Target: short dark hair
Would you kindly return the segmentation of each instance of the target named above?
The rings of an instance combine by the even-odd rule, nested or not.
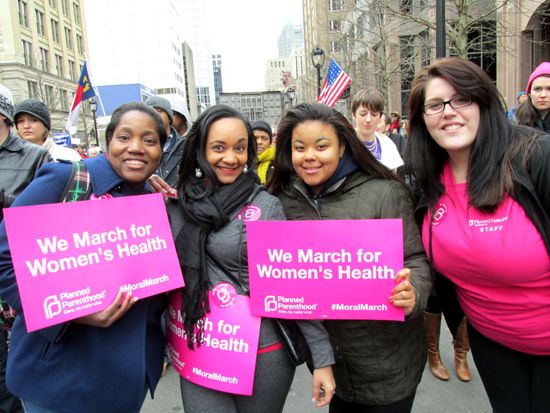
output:
[[[378,162],[366,147],[357,137],[355,129],[341,113],[325,105],[316,103],[302,103],[288,110],[278,124],[277,135],[277,148],[272,179],[269,183],[269,191],[278,195],[290,181],[291,177],[295,173],[292,161],[292,132],[299,124],[310,121],[318,121],[334,128],[340,143],[344,145],[360,169],[374,177],[395,180],[399,180],[391,171]]]
[[[196,120],[187,136],[179,169],[179,175],[177,187],[181,187],[191,176],[195,174],[195,168],[199,168],[202,170],[204,177],[208,182],[205,193],[199,196],[207,196],[213,193],[218,184],[218,180],[214,171],[206,159],[206,145],[209,131],[213,123],[224,118],[235,118],[241,120],[246,128],[248,137],[247,164],[250,173],[255,173],[253,170],[253,164],[257,156],[256,140],[248,120],[237,110],[225,105],[214,105],[205,110]]]
[[[108,145],[109,145],[116,128],[125,114],[132,111],[138,111],[149,115],[154,121],[157,134],[159,135],[161,148],[163,147],[166,142],[167,138],[166,130],[165,129],[160,116],[152,107],[148,106],[141,102],[130,102],[120,106],[112,113],[110,121],[106,128],[105,135]]]
[[[363,106],[374,112],[383,112],[385,104],[384,98],[380,91],[363,89],[357,92],[354,97],[352,103],[352,113],[355,113],[359,107]]]

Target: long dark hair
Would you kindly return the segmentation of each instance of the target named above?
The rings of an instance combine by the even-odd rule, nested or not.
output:
[[[352,156],[359,169],[374,177],[393,180],[399,180],[392,172],[377,161],[358,138],[354,129],[347,119],[339,112],[325,105],[316,103],[302,103],[287,111],[279,123],[277,131],[277,148],[272,179],[268,184],[270,192],[274,194],[279,194],[291,180],[291,176],[295,173],[292,163],[292,134],[295,127],[304,122],[311,121],[319,121],[334,128],[338,137],[340,144],[344,144]]]
[[[160,116],[154,109],[141,102],[130,102],[120,106],[112,113],[110,121],[105,130],[105,136],[108,144],[109,144],[114,134],[116,128],[125,114],[132,111],[138,111],[147,114],[154,120],[156,131],[159,136],[161,148],[163,147],[167,139],[166,129],[165,129]]]
[[[249,170],[248,173],[254,173],[253,168],[253,164],[257,155],[256,141],[253,132],[247,119],[237,110],[225,105],[216,105],[209,108],[201,114],[193,125],[187,137],[184,145],[182,157],[179,169],[179,178],[176,187],[181,187],[191,176],[195,174],[195,169],[200,168],[206,181],[204,196],[210,196],[218,185],[218,181],[215,173],[205,156],[206,146],[209,130],[213,123],[221,119],[228,118],[236,118],[241,120],[245,126],[248,136],[247,165]]]
[[[513,126],[508,120],[503,99],[489,76],[477,65],[464,59],[456,57],[448,57],[436,61],[417,75],[413,82],[408,104],[410,131],[405,158],[409,173],[413,174],[417,183],[424,194],[429,207],[433,208],[444,190],[440,177],[443,166],[448,158],[448,153],[433,140],[428,131],[424,120],[423,107],[425,103],[425,90],[428,82],[435,78],[441,78],[449,82],[463,97],[469,98],[480,107],[480,119],[477,135],[470,152],[467,185],[469,203],[480,211],[493,212],[502,201],[506,193],[514,194],[514,174],[512,162],[520,152],[525,152],[527,146],[525,138],[534,134],[532,130]]]

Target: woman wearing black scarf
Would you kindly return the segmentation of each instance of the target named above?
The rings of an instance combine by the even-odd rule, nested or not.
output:
[[[227,106],[219,105],[207,109],[194,123],[184,146],[177,187],[178,205],[176,209],[169,207],[177,250],[185,280],[182,304],[183,324],[188,337],[196,337],[196,342],[189,340],[190,348],[200,346],[204,332],[204,325],[201,321],[210,311],[208,292],[217,284],[223,282],[232,284],[240,295],[248,295],[248,267],[244,210],[249,204],[256,213],[254,219],[269,220],[285,220],[280,202],[262,188],[252,166],[256,156],[255,137],[246,119],[237,111]],[[252,396],[238,396],[201,387],[181,377],[180,381],[184,410],[191,412],[281,412],[283,408],[295,371],[277,336],[271,321],[262,318]]]
[[[317,104],[301,104],[288,111],[279,124],[275,167],[270,189],[282,202],[287,219],[296,220],[343,219],[403,219],[405,269],[396,273],[396,280],[403,279],[389,294],[391,304],[405,309],[405,322],[351,320],[324,320],[324,326],[330,337],[325,347],[319,345],[311,350],[314,360],[318,352],[334,350],[336,362],[333,368],[336,381],[336,394],[330,403],[330,412],[410,412],[426,360],[426,347],[422,316],[431,288],[429,269],[418,231],[413,218],[413,202],[408,190],[398,177],[376,160],[357,137],[353,128],[343,115],[328,106]]]

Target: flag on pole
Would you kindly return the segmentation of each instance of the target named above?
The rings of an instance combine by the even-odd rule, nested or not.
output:
[[[79,114],[82,102],[96,95],[95,91],[91,83],[88,72],[87,68],[87,64],[88,63],[84,62],[81,73],[76,90],[73,103],[70,110],[69,117],[67,122],[66,129],[73,135],[76,131],[78,122]]]
[[[348,87],[352,80],[333,59],[330,59],[329,69],[324,83],[319,96],[317,102],[325,104],[328,106],[333,107],[338,99],[341,97],[347,87]]]

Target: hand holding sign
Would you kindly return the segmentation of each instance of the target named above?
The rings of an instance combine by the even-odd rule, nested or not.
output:
[[[394,282],[398,284],[392,291],[392,295],[389,297],[389,301],[393,303],[397,307],[401,307],[405,309],[405,315],[411,314],[416,304],[416,292],[410,281],[411,275],[411,269],[405,268],[397,272]]]
[[[81,317],[74,320],[77,323],[98,327],[106,328],[112,326],[117,321],[124,316],[137,301],[137,297],[132,298],[132,291],[128,292],[122,300],[123,292],[119,291],[114,302],[104,310]]]

